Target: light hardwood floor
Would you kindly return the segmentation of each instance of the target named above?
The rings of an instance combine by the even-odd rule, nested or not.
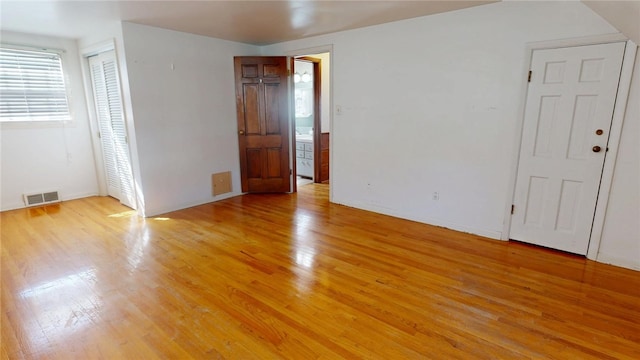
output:
[[[263,359],[474,359],[560,358],[565,359],[640,359],[640,273],[589,261],[580,257],[516,243],[491,240],[327,203],[327,185],[307,185],[296,195],[248,195],[142,220],[110,198],[88,198],[46,207],[9,211],[1,214],[2,264],[2,357],[13,359],[186,359],[190,358]]]

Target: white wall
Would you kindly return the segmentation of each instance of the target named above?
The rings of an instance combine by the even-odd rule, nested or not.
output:
[[[459,11],[273,45],[264,49],[267,54],[285,53],[316,46],[333,45],[333,105],[342,107],[343,115],[334,114],[332,128],[332,189],[334,202],[496,238],[501,236],[512,155],[515,122],[519,121],[518,106],[523,97],[522,90],[525,43],[617,33],[616,29],[581,3],[569,2],[503,2]],[[636,269],[640,268],[640,109],[639,70],[636,64],[598,260]],[[432,200],[432,192],[439,192],[440,200]]]
[[[24,207],[23,194],[37,192],[58,190],[62,200],[66,200],[98,194],[98,188],[85,99],[77,46],[75,40],[8,32],[1,32],[2,42],[22,45],[54,48],[66,50],[62,55],[63,68],[69,95],[69,105],[73,120],[66,124],[0,124],[1,171],[0,180],[1,186],[0,209],[5,210]]]
[[[520,92],[523,76],[525,43],[529,42],[614,33],[615,29],[582,4],[569,2],[504,2],[479,7],[279,44],[265,48],[265,53],[274,54],[323,45],[333,45],[333,105],[342,107],[343,115],[334,115],[332,130],[332,183],[333,201],[353,206],[496,238],[501,236],[509,177],[515,123],[518,119],[518,106],[523,96]],[[434,192],[439,192],[439,201],[431,200]]]
[[[211,173],[232,171],[232,196],[241,193],[235,100],[233,56],[252,55],[259,54],[260,48],[249,45],[129,23],[122,23],[122,30],[130,95],[132,117],[136,135],[140,182],[144,199],[145,215],[150,216],[228,197],[211,195]]]
[[[598,257],[599,261],[605,262],[640,270],[640,59],[637,57],[635,65],[627,108],[620,141],[613,180]]]

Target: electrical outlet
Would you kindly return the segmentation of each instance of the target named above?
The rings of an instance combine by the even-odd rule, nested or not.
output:
[[[439,200],[439,192],[433,192],[432,196],[432,200],[437,200],[435,201]]]

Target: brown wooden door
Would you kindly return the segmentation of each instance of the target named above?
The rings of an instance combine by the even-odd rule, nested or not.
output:
[[[289,145],[289,120],[287,78],[287,57],[234,57],[237,113],[242,192],[290,192]]]

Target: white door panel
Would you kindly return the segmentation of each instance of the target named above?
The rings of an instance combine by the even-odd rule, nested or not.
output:
[[[92,83],[94,92],[94,101],[97,114],[98,125],[100,133],[100,140],[103,157],[103,164],[105,169],[107,190],[107,194],[117,199],[121,198],[121,183],[115,156],[116,153],[113,130],[111,125],[109,107],[104,76],[103,65],[99,57],[93,57],[89,59],[90,63]]]
[[[106,179],[108,195],[118,199],[123,204],[135,209],[135,197],[127,137],[120,92],[115,54],[112,50],[89,58],[98,122],[100,133],[100,139],[103,152],[103,161],[105,168]]]
[[[625,44],[621,43],[606,44],[534,51],[531,66],[532,74],[526,101],[522,139],[514,199],[514,213],[509,238],[576,253],[586,254],[606,150]],[[598,153],[593,150],[594,145],[602,148]]]

